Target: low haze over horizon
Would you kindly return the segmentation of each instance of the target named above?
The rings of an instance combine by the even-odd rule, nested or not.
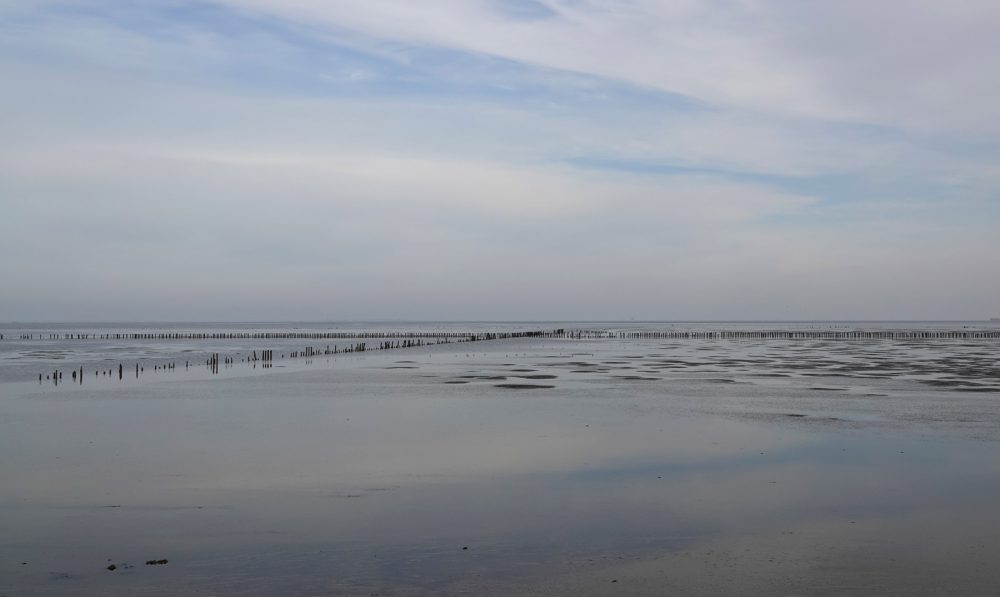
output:
[[[808,3],[744,0],[658,2],[650,0],[371,0],[39,1],[0,0],[0,321],[706,320],[981,320],[1000,316],[1000,69],[1000,4],[983,0]]]

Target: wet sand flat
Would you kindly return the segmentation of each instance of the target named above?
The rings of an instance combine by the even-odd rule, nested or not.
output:
[[[0,384],[0,450],[4,483],[0,487],[0,594],[11,595],[333,594],[340,595],[505,594],[547,595],[776,594],[994,594],[1000,590],[1000,532],[1000,417],[997,367],[1000,345],[988,343],[827,343],[521,339],[464,346],[433,346],[405,353],[359,354],[302,362],[261,374],[203,377],[178,374],[121,386],[104,380],[71,387],[17,383]]]

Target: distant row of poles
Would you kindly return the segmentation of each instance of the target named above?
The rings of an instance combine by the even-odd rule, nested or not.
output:
[[[453,339],[469,341],[537,337],[563,337],[566,332],[562,329],[549,331],[491,332],[482,333],[458,332],[387,332],[383,331],[337,332],[222,332],[215,333],[197,332],[150,333],[146,332],[122,333],[31,333],[19,335],[17,339],[22,340],[222,340],[245,339],[421,339]],[[0,333],[0,340],[4,339]]]
[[[590,330],[573,330],[558,329],[547,331],[495,332],[476,333],[466,332],[236,332],[214,333],[189,332],[167,333],[150,333],[20,334],[18,340],[227,340],[252,339],[384,339],[379,348],[400,348],[423,345],[417,342],[433,338],[438,343],[449,341],[474,341],[521,338],[620,339],[717,339],[740,340],[871,340],[1000,339],[1000,330],[912,330],[901,329],[869,330],[668,330],[646,331]]]
[[[301,350],[289,351],[286,356],[291,359],[304,358],[308,359],[318,356],[372,351],[422,347],[434,344],[451,344],[456,337],[458,342],[466,342],[542,336],[555,338],[556,332],[519,332],[468,334],[457,336],[433,337],[434,343],[423,337],[383,341],[370,347],[367,342],[354,343],[344,347],[327,345],[325,348],[307,347]],[[264,368],[272,368],[275,354],[271,348],[258,351],[254,350],[239,361],[252,364],[256,367],[258,363]],[[213,353],[205,360],[205,365],[211,373],[218,374],[220,367],[229,368],[237,363],[235,356],[223,356],[218,353]],[[57,369],[50,373],[41,373],[38,377],[39,383],[48,380],[57,384],[64,383],[64,372]],[[84,380],[84,368],[71,370],[71,381],[82,385]],[[175,371],[177,366],[175,362],[154,365],[154,371]],[[94,370],[95,377],[115,377],[115,368]],[[146,371],[142,364],[136,362],[134,371],[136,380]],[[120,381],[124,381],[126,367],[120,362],[117,369],[117,376]],[[190,361],[184,361],[184,370],[190,369]],[[280,353],[278,358],[285,359],[286,353]],[[355,335],[350,338],[360,338]]]
[[[57,385],[64,382],[64,372],[57,369],[49,374],[39,374],[39,384],[44,380],[51,380]],[[70,371],[71,379],[74,383],[78,383],[82,385],[84,380],[84,369],[82,366],[78,369],[74,369]],[[109,377],[113,378],[115,375],[115,368],[109,369],[99,369],[94,371],[95,377]],[[176,363],[172,363],[161,364],[154,364],[154,370],[172,371],[176,369]],[[125,366],[120,362],[117,369],[117,376],[119,380],[123,380],[125,373]],[[145,369],[140,363],[136,363],[135,368],[135,377],[138,379],[141,373],[144,373]],[[189,361],[185,361],[185,370],[190,367]],[[211,359],[205,363],[210,364]]]
[[[625,339],[711,339],[734,340],[882,340],[979,339],[1000,340],[1000,331],[976,330],[872,330],[868,331],[846,330],[782,330],[760,331],[735,330],[727,331],[639,331],[571,330],[558,329],[550,331],[430,334],[403,332],[372,332],[368,335],[357,333],[344,336],[331,332],[332,337],[365,338],[392,338],[369,347],[367,342],[354,343],[343,348],[328,345],[322,349],[311,347],[288,352],[288,358],[311,358],[316,356],[418,347],[434,344],[481,341],[518,338]],[[175,339],[217,338],[209,335],[195,334],[183,336],[179,334],[149,335],[137,334],[112,335],[96,334],[48,335],[52,339],[107,339],[111,335],[123,340],[152,338]],[[270,348],[253,352],[240,360],[255,365],[259,362],[266,368],[273,366],[274,352]],[[213,353],[204,363],[212,373],[218,374],[220,363],[228,368],[236,363],[236,357]],[[39,382],[50,380],[57,384],[63,382],[64,371],[55,370],[51,373],[39,373]],[[71,370],[71,381],[83,384],[84,369]],[[95,377],[114,377],[114,368],[94,370]],[[178,365],[174,362],[154,366],[154,370],[174,371]],[[139,363],[135,363],[135,378],[144,372],[144,367]],[[120,363],[117,370],[119,381],[124,379],[124,365]],[[185,360],[184,369],[190,369],[190,362]],[[290,333],[284,337],[293,338],[298,337]],[[20,339],[34,339],[23,335]],[[232,338],[243,337],[233,334]],[[280,358],[286,358],[282,352]]]

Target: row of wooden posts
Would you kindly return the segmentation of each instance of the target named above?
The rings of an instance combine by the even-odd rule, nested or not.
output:
[[[385,350],[421,347],[433,344],[451,343],[451,339],[442,337],[431,343],[422,338],[413,339],[409,338],[395,341],[383,341],[374,348],[370,348],[367,342],[358,342],[342,348],[337,345],[328,345],[322,349],[309,346],[302,350],[288,351],[288,358],[311,358],[321,355],[331,355],[379,350]],[[258,351],[254,350],[240,361],[256,365],[259,361],[264,368],[273,367],[274,352],[271,348]],[[219,374],[220,365],[230,367],[236,364],[236,356],[222,356],[218,353],[212,353],[204,362],[210,373]],[[473,341],[492,340],[511,337],[503,334],[470,334],[459,341]],[[63,372],[56,370],[49,374],[39,373],[39,384],[48,379],[57,385],[63,381]],[[75,368],[71,373],[71,381],[83,385],[84,371],[81,366],[78,372]],[[174,371],[177,363],[170,362],[162,365],[154,364],[154,370]],[[106,370],[94,370],[95,377],[103,376],[114,378],[114,368]],[[135,376],[137,380],[145,368],[139,362],[135,364]],[[124,381],[124,366],[121,362],[118,367],[117,374],[120,381]],[[190,362],[186,360],[184,365],[186,370],[190,368]],[[285,353],[280,353],[280,358],[285,359]]]
[[[381,338],[401,338],[394,341],[385,340],[374,346],[374,350],[384,350],[419,347],[431,344],[450,343],[454,337],[466,342],[529,337],[588,339],[662,339],[777,340],[952,340],[1000,340],[1000,331],[980,330],[763,330],[756,331],[738,330],[690,331],[667,330],[653,331],[560,330],[546,331],[451,334],[434,336],[435,342],[425,342],[425,336],[409,336],[405,333],[380,335]],[[313,347],[288,352],[288,358],[312,358],[316,356],[369,351],[368,342],[358,342],[343,348],[327,345],[324,350]],[[218,374],[220,362],[227,367],[235,364],[235,356],[222,356],[214,352],[206,361],[206,365],[213,374]],[[274,358],[273,350],[265,349],[259,352],[254,351],[240,362],[262,362],[263,367],[272,367]],[[63,372],[56,370],[49,374],[39,373],[39,382],[51,379],[57,386],[63,379]],[[84,372],[82,367],[71,371],[71,380],[83,384]],[[163,365],[154,364],[154,370],[176,370],[176,363],[171,362]],[[106,370],[95,370],[95,376],[114,377],[114,368]],[[117,372],[119,380],[124,380],[124,365],[120,363]],[[144,367],[136,362],[135,378],[144,372]],[[365,338],[365,336],[352,333],[351,338]],[[190,362],[185,360],[185,369],[190,369]],[[279,358],[286,358],[282,352]]]
[[[39,384],[44,380],[51,380],[57,385],[63,382],[64,372],[57,369],[50,374],[39,374]],[[71,380],[75,383],[83,384],[84,378],[84,369],[82,365],[80,368],[71,370]],[[98,369],[94,371],[95,378],[101,376],[113,378],[115,375],[115,368],[109,369]],[[154,364],[154,370],[159,371],[172,371],[176,369],[176,363],[171,362],[163,364]],[[140,374],[144,373],[145,367],[139,363],[135,363],[135,377],[139,378]],[[125,369],[124,364],[120,363],[117,369],[117,376],[119,380],[123,380]],[[185,361],[185,369],[189,369],[190,365],[189,361]]]
[[[252,339],[382,339],[381,348],[401,348],[421,345],[420,341],[433,339],[438,343],[450,341],[473,341],[524,338],[620,339],[716,339],[739,340],[927,340],[1000,339],[1000,329],[956,330],[952,329],[919,330],[915,329],[841,330],[725,330],[573,330],[558,329],[545,331],[497,332],[375,332],[236,332],[204,333],[200,332],[146,333],[22,334],[18,340],[227,340]]]
[[[454,332],[444,331],[430,332],[342,331],[305,332],[301,331],[275,332],[155,332],[103,333],[32,333],[20,335],[19,340],[223,340],[248,339],[444,339],[468,341],[540,337],[565,337],[565,329],[547,331],[493,332]]]

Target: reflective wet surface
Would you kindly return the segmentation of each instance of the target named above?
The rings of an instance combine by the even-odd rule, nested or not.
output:
[[[997,343],[646,341],[530,339],[447,345],[290,361],[270,370],[234,366],[230,375],[209,376],[189,371],[159,373],[129,384],[98,376],[81,384],[0,383],[0,590],[2,594],[512,594],[872,594],[996,594],[1000,589],[1000,527],[1000,422]]]

